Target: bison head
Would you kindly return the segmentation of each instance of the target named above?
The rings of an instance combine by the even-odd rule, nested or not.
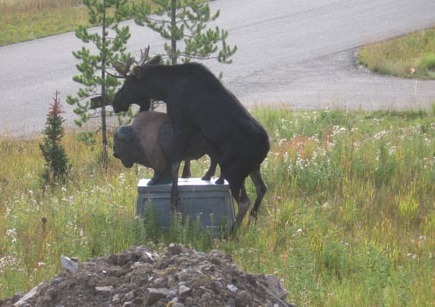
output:
[[[113,157],[120,159],[123,165],[128,168],[132,167],[134,163],[141,163],[145,156],[145,154],[137,138],[132,126],[122,126],[115,131],[114,139],[113,152]]]

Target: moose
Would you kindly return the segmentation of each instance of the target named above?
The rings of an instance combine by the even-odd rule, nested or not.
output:
[[[128,73],[129,67],[135,62],[136,62],[134,58],[129,58],[126,64],[121,64],[116,62],[112,63],[117,72],[121,74],[119,76],[113,75],[111,76],[117,77],[126,78]],[[143,95],[140,100],[133,102],[140,107],[139,112],[149,111],[151,107],[151,99]],[[210,178],[214,175],[217,165],[215,161],[211,160],[209,169],[206,174],[202,179],[210,182]],[[187,178],[191,177],[191,167],[190,160],[184,160],[184,165],[181,177],[183,178]],[[114,113],[127,112],[131,104],[126,104],[118,103],[113,105]],[[160,58],[156,57],[149,61],[147,65],[155,65],[159,64]],[[224,183],[222,179],[214,182],[218,184]],[[148,184],[152,184],[158,181],[151,180]],[[142,57],[145,55],[142,51]]]
[[[136,115],[131,125],[123,126],[119,127],[115,132],[114,136],[113,153],[114,157],[120,159],[123,165],[128,168],[132,167],[134,162],[150,168],[154,170],[154,175],[148,183],[148,185],[161,184],[166,184],[171,182],[171,168],[169,163],[172,145],[174,143],[172,126],[168,118],[167,114],[159,112],[152,112],[144,111]],[[192,160],[198,159],[206,154],[212,155],[212,149],[210,144],[204,139],[199,131],[196,131],[189,140],[183,159]],[[216,163],[212,163],[212,166],[202,179],[208,181],[210,181],[215,172]],[[220,184],[224,183],[224,178],[219,178],[216,182]]]
[[[124,74],[130,70],[131,63],[127,63],[119,73],[123,73],[126,77],[122,86],[116,94],[113,103],[114,109],[122,109],[135,103],[147,99],[164,101],[167,106],[167,113],[173,128],[174,140],[170,156],[172,184],[171,195],[171,203],[174,208],[177,204],[178,198],[177,184],[179,168],[190,139],[195,132],[199,130],[203,137],[211,144],[214,158],[219,165],[223,176],[228,182],[233,196],[239,206],[234,230],[240,225],[250,206],[250,201],[245,188],[245,179],[250,176],[256,189],[257,196],[250,215],[256,217],[267,188],[261,176],[260,166],[266,157],[270,147],[268,134],[258,121],[249,113],[235,96],[204,66],[198,63],[189,63],[174,65],[159,65],[160,59],[158,55],[147,62],[149,50],[149,46],[142,54],[141,59],[130,73]]]

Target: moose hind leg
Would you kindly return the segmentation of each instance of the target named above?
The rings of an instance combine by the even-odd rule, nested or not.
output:
[[[239,194],[235,196],[234,197],[236,201],[238,206],[238,210],[235,223],[232,227],[231,232],[233,234],[235,233],[242,223],[245,216],[250,206],[250,201],[245,188],[244,183],[244,179],[240,188]]]
[[[171,201],[172,209],[176,208],[178,204],[178,180],[180,164],[183,159],[183,157],[187,145],[187,141],[190,135],[188,130],[182,131],[184,130],[177,130],[174,126],[174,134],[172,148],[170,155],[168,160],[170,161],[171,169],[172,188],[171,189]]]
[[[267,187],[262,178],[260,170],[260,166],[250,173],[251,180],[253,181],[256,191],[257,196],[252,211],[251,209],[250,215],[255,218],[257,217],[258,210],[260,206],[264,196],[265,195],[267,191]]]
[[[181,162],[173,162],[171,165],[171,175],[172,179],[171,196],[171,206],[174,211],[176,207],[177,207],[179,199],[178,198],[178,177],[180,165]]]

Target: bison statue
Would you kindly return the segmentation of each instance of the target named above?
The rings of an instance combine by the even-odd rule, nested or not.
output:
[[[113,156],[119,159],[125,167],[130,168],[136,163],[153,169],[154,175],[148,183],[150,185],[170,183],[172,178],[169,164],[171,152],[174,145],[174,135],[171,123],[169,121],[167,114],[158,112],[140,112],[136,116],[131,125],[119,127],[115,132],[114,137]],[[184,155],[183,159],[193,160],[201,157],[206,154],[212,156],[212,148],[208,142],[204,139],[199,131],[192,135]],[[211,157],[211,164],[209,169],[206,174],[202,179],[209,181],[215,173],[217,164]],[[215,183],[223,183],[224,179],[220,178]]]

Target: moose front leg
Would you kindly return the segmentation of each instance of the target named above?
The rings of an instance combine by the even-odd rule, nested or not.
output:
[[[171,204],[173,211],[177,207],[179,199],[178,194],[178,184],[179,170],[180,166],[185,150],[188,138],[185,136],[189,135],[182,131],[176,131],[174,134],[174,140],[171,152],[169,161],[171,166],[171,177],[172,181],[171,196]]]
[[[178,180],[180,164],[186,152],[188,141],[192,133],[192,128],[189,124],[189,121],[186,117],[186,113],[175,109],[173,105],[167,102],[168,115],[172,123],[173,135],[168,157],[170,162],[171,170],[172,183],[171,196],[171,204],[173,209],[177,208],[178,202]]]
[[[182,175],[181,177],[184,178],[190,178],[191,176],[191,172],[190,167],[191,169],[190,164],[191,166],[190,160],[186,160],[185,159],[184,164]]]
[[[168,184],[171,183],[171,172],[170,170],[166,170],[163,172],[159,172],[155,171],[154,174],[154,176],[149,180],[148,185]]]

